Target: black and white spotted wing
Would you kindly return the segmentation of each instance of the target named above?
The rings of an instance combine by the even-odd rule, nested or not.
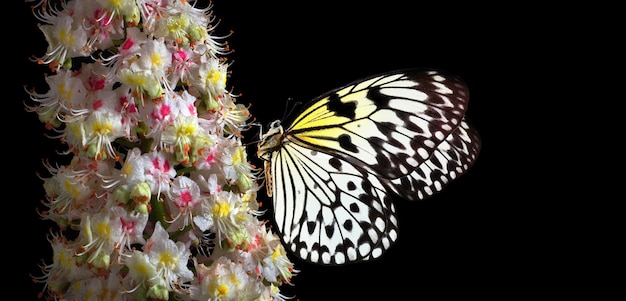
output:
[[[398,221],[390,195],[394,194],[409,200],[423,199],[441,190],[451,181],[469,169],[477,158],[480,148],[479,136],[464,119],[469,97],[467,86],[457,77],[437,71],[401,70],[360,80],[320,96],[307,105],[285,130],[277,120],[258,143],[258,156],[265,161],[267,194],[273,197],[274,217],[282,238],[288,249],[305,261],[323,264],[340,264],[362,261],[380,257],[398,237]]]

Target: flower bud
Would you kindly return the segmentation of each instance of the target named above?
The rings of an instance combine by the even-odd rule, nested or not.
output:
[[[134,201],[138,203],[147,203],[151,197],[151,189],[148,183],[144,182],[135,186],[135,188],[131,191],[130,196],[130,198]]]

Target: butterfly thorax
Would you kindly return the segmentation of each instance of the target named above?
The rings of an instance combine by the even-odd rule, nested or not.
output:
[[[260,140],[257,145],[257,155],[260,159],[264,160],[264,167],[266,186],[267,195],[271,197],[273,193],[271,163],[271,159],[272,155],[277,149],[281,147],[284,136],[283,133],[284,133],[283,128],[280,123],[280,120],[276,120],[270,124],[270,127],[266,133],[262,134]]]
[[[280,120],[276,120],[270,124],[270,127],[266,133],[262,134],[260,140],[257,145],[257,156],[265,161],[270,161],[272,153],[278,148],[280,147],[283,139],[283,129],[280,123]]]

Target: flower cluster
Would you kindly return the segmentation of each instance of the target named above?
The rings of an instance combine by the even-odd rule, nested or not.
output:
[[[42,274],[33,279],[44,284],[46,298],[58,300],[279,300],[286,298],[278,289],[296,273],[279,239],[260,218],[263,213],[256,198],[259,187],[256,181],[259,171],[248,162],[242,134],[250,125],[251,116],[247,107],[236,102],[236,96],[226,90],[229,49],[224,36],[216,36],[211,4],[200,6],[193,1],[175,0],[77,0],[52,2],[43,0],[32,7],[48,44],[45,54],[33,60],[50,67],[52,74],[46,76],[47,92],[27,91],[32,101],[26,108],[35,113],[53,136],[67,145],[68,165],[45,163],[50,175],[42,177],[46,196],[41,217],[59,226],[48,235],[53,253],[52,262],[42,266]]]

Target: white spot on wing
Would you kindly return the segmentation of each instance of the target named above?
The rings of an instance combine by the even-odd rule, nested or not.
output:
[[[430,156],[429,152],[426,149],[422,148],[418,148],[417,151],[418,154],[421,158],[426,159]]]
[[[415,167],[419,164],[418,162],[411,157],[407,158],[407,163],[412,166]]]
[[[381,93],[389,96],[396,97],[412,99],[419,101],[424,101],[428,99],[428,95],[425,93],[421,91],[416,89],[402,88],[384,88],[379,90]]]
[[[404,121],[398,117],[394,111],[387,109],[382,109],[377,111],[369,117],[374,121],[377,122],[388,122],[401,125],[404,125]]]
[[[432,74],[436,74],[432,76],[433,80],[440,82],[444,81],[447,79],[444,76],[434,73]]]
[[[389,101],[389,107],[399,111],[403,111],[415,114],[419,114],[425,112],[428,108],[428,106],[418,101],[411,100],[399,98],[394,98]],[[413,90],[417,92],[419,91]]]
[[[410,116],[409,119],[409,121],[420,128],[424,132],[425,132],[427,136],[429,132],[429,122],[423,119],[416,116]]]
[[[337,253],[334,255],[335,263],[337,264],[341,264],[345,263],[345,258],[343,253]]]
[[[322,254],[322,258],[321,258],[323,263],[327,264],[331,262],[331,259],[330,254],[329,254],[326,252]]]
[[[375,221],[375,225],[380,231],[384,231],[386,227],[385,221],[382,218],[378,217]]]
[[[302,258],[307,258],[308,254],[306,249],[303,248],[299,250],[299,256]],[[318,261],[318,255],[317,251],[312,251],[310,255],[311,256],[311,260],[315,262]],[[294,245],[295,246],[291,249],[295,249],[296,246]]]
[[[388,234],[391,240],[392,241],[396,241],[398,236],[398,235],[395,229],[392,229]]]
[[[380,248],[377,248],[373,250],[371,254],[372,254],[372,257],[377,258],[381,256],[383,252],[384,251]]]
[[[346,254],[349,261],[355,261],[357,257],[357,252],[355,248],[351,247],[346,250]]]
[[[358,249],[359,253],[361,256],[365,256],[369,254],[371,251],[371,247],[369,243],[364,243],[360,245],[359,244]]]

